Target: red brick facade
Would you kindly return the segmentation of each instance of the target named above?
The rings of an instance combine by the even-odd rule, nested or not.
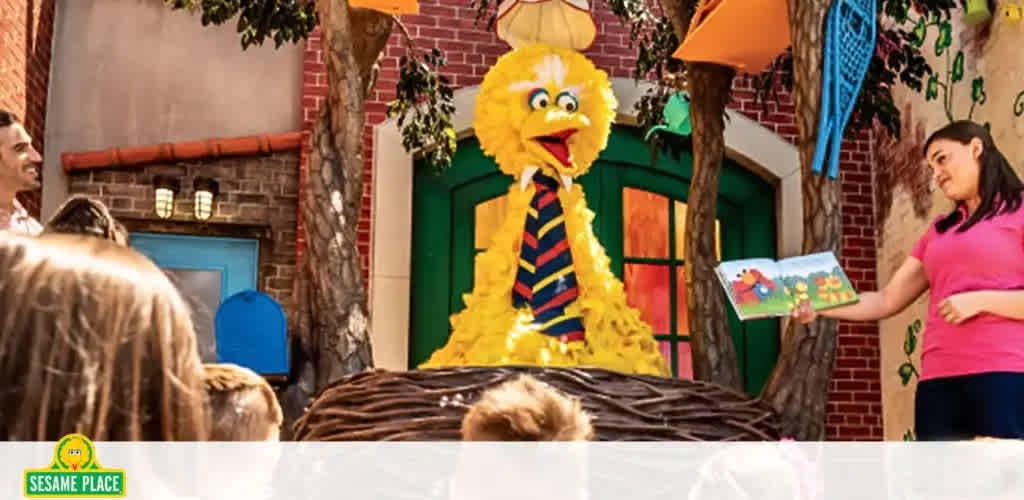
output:
[[[843,324],[840,328],[838,360],[828,407],[828,439],[882,439],[881,387],[879,373],[878,328],[876,324]],[[475,10],[462,6],[443,5],[442,0],[420,0],[420,15],[401,17],[420,49],[438,47],[444,50],[448,61],[446,72],[456,87],[477,85],[494,61],[509,48],[474,22]],[[843,265],[859,290],[876,288],[875,265],[876,237],[873,204],[873,176],[869,157],[871,142],[869,134],[864,133],[843,145],[841,175],[843,198]],[[371,226],[372,166],[372,127],[385,119],[386,103],[393,99],[398,72],[396,63],[404,50],[404,43],[396,32],[382,59],[375,95],[367,104],[367,123],[364,154],[366,163],[363,203],[358,232],[359,250],[362,254],[364,279],[368,279]],[[627,32],[619,20],[601,7],[595,15],[600,37],[586,55],[613,77],[628,77],[632,75],[635,51],[629,47]],[[733,107],[794,143],[797,137],[793,103],[788,95],[782,94],[778,103],[756,104],[749,78],[738,77],[734,83]],[[326,76],[319,34],[315,32],[306,44],[303,89],[304,131],[309,131],[326,94]],[[304,176],[307,144],[304,148],[301,170]]]
[[[93,166],[68,169],[69,194],[83,194],[102,201],[129,231],[254,238],[260,241],[258,278],[259,289],[276,299],[286,311],[290,332],[296,329],[296,306],[292,293],[295,276],[296,242],[296,226],[298,181],[295,174],[298,170],[299,156],[295,149],[282,149],[269,154],[257,151],[231,156],[179,159],[115,166],[111,163],[94,162]],[[202,224],[197,224],[193,212],[193,180],[198,176],[212,177],[220,183],[213,216]],[[168,176],[180,180],[181,190],[176,197],[173,217],[166,220],[158,218],[155,213],[153,177],[158,175]],[[102,151],[90,155],[97,158]]]
[[[55,0],[0,0],[0,34],[3,38],[0,44],[0,108],[16,113],[23,121],[29,134],[35,139],[35,147],[43,152],[47,96],[55,4]],[[22,194],[21,199],[31,213],[38,216],[40,192]]]

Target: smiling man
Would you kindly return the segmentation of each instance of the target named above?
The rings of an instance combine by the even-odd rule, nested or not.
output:
[[[42,226],[30,216],[17,200],[16,196],[19,192],[37,189],[41,186],[39,179],[42,157],[32,145],[32,139],[14,114],[0,109],[0,231],[4,230],[34,235],[40,234]]]

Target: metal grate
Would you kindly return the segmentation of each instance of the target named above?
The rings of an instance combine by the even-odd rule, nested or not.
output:
[[[856,104],[863,81],[875,49],[877,34],[877,11],[876,0],[835,0],[829,11],[826,26],[823,64],[822,98],[816,148],[812,169],[815,174],[822,171],[828,152],[829,177],[835,179],[838,175],[839,155],[844,131]]]

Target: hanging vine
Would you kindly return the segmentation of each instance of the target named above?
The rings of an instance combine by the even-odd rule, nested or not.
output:
[[[921,319],[917,319],[907,327],[906,335],[903,348],[907,360],[901,364],[897,370],[898,375],[903,386],[905,387],[910,384],[911,379],[919,379],[920,375],[913,361],[912,356],[916,350],[918,345],[918,337],[922,327]],[[903,437],[904,441],[911,441],[915,440],[914,430],[908,428]]]
[[[965,72],[964,52],[959,49],[954,56],[950,49],[952,42],[952,27],[950,21],[933,15],[919,17],[913,30],[915,36],[914,45],[920,47],[924,45],[930,28],[936,28],[937,34],[934,44],[934,53],[938,57],[945,55],[946,69],[943,75],[932,73],[928,80],[925,92],[925,97],[928,102],[938,98],[941,90],[944,111],[948,121],[952,122],[957,119],[953,111],[953,104],[955,85],[963,81]],[[987,98],[984,87],[984,77],[978,76],[971,81],[971,106],[966,116],[967,119],[972,119],[976,106],[984,104]]]

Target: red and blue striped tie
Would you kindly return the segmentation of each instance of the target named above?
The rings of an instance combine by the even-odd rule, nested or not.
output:
[[[516,308],[528,304],[533,310],[534,322],[542,333],[560,338],[564,342],[584,339],[584,327],[580,316],[567,314],[565,309],[580,295],[565,228],[563,211],[557,195],[558,182],[553,178],[537,173],[533,179],[537,191],[532,199],[527,217],[520,253],[519,266],[513,291],[513,301]]]

